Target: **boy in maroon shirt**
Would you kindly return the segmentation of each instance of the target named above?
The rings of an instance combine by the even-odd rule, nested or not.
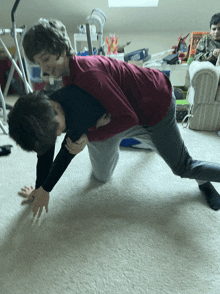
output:
[[[28,59],[41,67],[42,71],[56,79],[62,77],[64,86],[74,84],[87,92],[100,101],[102,105],[111,115],[110,123],[98,129],[94,128],[80,138],[76,144],[67,138],[66,147],[71,154],[78,154],[87,144],[93,169],[93,173],[100,181],[107,181],[111,176],[118,161],[119,145],[122,139],[130,135],[135,136],[146,134],[146,139],[151,144],[167,163],[175,174],[183,178],[196,179],[200,189],[204,192],[207,202],[214,211],[220,209],[220,196],[209,181],[220,182],[220,165],[212,163],[194,160],[189,154],[181,137],[175,118],[175,99],[169,79],[161,72],[155,69],[141,68],[103,56],[97,56],[81,57],[75,56],[64,25],[60,22],[55,20],[45,20],[29,30],[24,38],[23,46]],[[49,191],[44,190],[42,186],[33,191],[24,203],[29,203],[34,195],[33,210],[35,216],[39,210],[38,218],[44,206],[48,209]]]

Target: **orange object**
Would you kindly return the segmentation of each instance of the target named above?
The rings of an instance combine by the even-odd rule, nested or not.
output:
[[[200,39],[204,36],[209,34],[209,32],[192,32],[191,34],[190,43],[190,47],[189,58],[194,56],[196,49],[198,43]]]
[[[107,54],[111,54],[112,51],[114,55],[115,54],[120,54],[117,52],[118,36],[117,36],[115,40],[115,35],[111,35],[109,36],[110,38],[111,43],[109,43],[109,40],[107,36],[106,39],[106,43],[108,47],[108,49]]]

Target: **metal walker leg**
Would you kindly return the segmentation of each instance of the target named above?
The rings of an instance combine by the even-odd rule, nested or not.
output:
[[[4,98],[1,90],[1,85],[0,88],[0,99],[2,107],[3,113],[3,122],[7,123],[5,122],[7,122],[7,117],[6,106]],[[7,136],[8,134],[8,130],[7,132],[6,128],[1,121],[0,119],[0,126],[3,131]]]
[[[9,33],[11,34],[14,40],[16,48],[16,52],[13,59],[10,53],[6,46],[1,38],[0,37],[0,41],[5,50],[5,51],[8,56],[8,57],[12,63],[12,66],[10,70],[6,85],[4,92],[4,96],[3,94],[0,87],[0,99],[3,111],[3,122],[7,123],[7,115],[5,101],[13,76],[15,70],[17,71],[20,77],[24,84],[26,94],[33,92],[32,85],[31,87],[29,72],[27,68],[27,62],[24,55],[24,60],[26,64],[26,70],[28,78],[28,82],[26,76],[26,74],[24,69],[23,62],[21,56],[22,44],[24,36],[26,32],[26,28],[24,25],[22,28],[18,28],[17,30],[14,17],[15,12],[20,1],[21,0],[15,0],[15,3],[12,9],[11,15],[12,23],[12,29],[8,29],[0,28],[0,35],[5,35],[3,34]],[[8,133],[2,122],[0,120],[0,126],[4,133],[8,135]],[[17,33],[20,33],[21,35],[19,42],[19,45],[18,42],[17,37]],[[20,67],[20,69],[17,64],[17,60],[19,61]]]

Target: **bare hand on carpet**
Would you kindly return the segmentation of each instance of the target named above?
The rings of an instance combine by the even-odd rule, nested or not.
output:
[[[24,186],[24,189],[23,187],[19,193],[18,191],[18,195],[22,196],[23,198],[27,198],[31,193],[34,189],[32,185],[31,187]]]
[[[27,200],[22,201],[22,205],[26,204],[30,204],[34,207],[32,208],[33,216],[34,218],[38,212],[38,217],[39,219],[41,215],[43,210],[43,207],[45,207],[47,213],[48,212],[49,196],[49,192],[45,191],[41,186],[40,188],[33,190],[30,194],[26,193],[26,196]],[[24,190],[22,194],[22,192],[18,195],[23,194],[24,196],[25,192]],[[29,187],[28,190],[29,191],[30,191]]]

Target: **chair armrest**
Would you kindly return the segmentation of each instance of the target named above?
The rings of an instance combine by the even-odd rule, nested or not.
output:
[[[215,99],[218,87],[219,81],[219,76],[220,76],[218,68],[211,63],[212,62],[205,61],[201,62],[197,61],[193,61],[189,67],[189,71],[191,87],[193,87],[195,92],[194,99],[194,103],[206,103],[213,102]]]

